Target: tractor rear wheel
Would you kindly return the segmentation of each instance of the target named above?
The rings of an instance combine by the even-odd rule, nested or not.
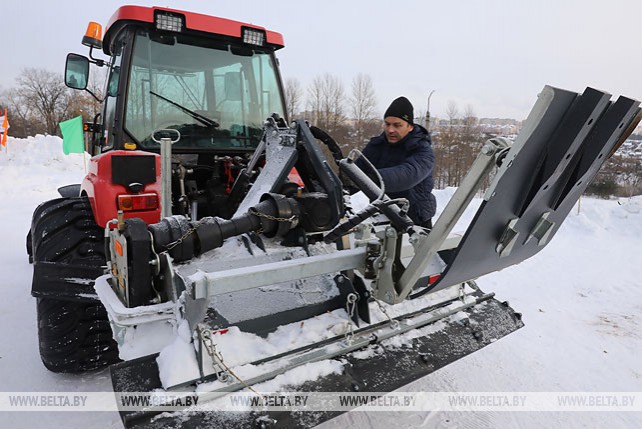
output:
[[[106,311],[102,304],[96,299],[89,298],[94,295],[93,280],[90,275],[86,282],[87,293],[80,299],[72,296],[38,295],[37,304],[38,331],[40,355],[45,367],[54,372],[72,373],[94,370],[118,361],[118,348],[113,338]],[[103,229],[95,223],[88,198],[77,197],[75,198],[62,198],[48,202],[36,209],[31,229],[31,248],[34,264],[47,264],[49,268],[61,272],[59,277],[64,276],[64,271],[70,267],[87,267],[88,272],[95,272],[96,268],[105,265]],[[44,280],[39,278],[39,289],[47,288],[41,284]]]

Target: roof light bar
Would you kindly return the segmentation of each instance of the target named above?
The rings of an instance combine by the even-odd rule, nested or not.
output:
[[[155,14],[155,25],[158,30],[162,30],[176,32],[181,32],[185,25],[185,19],[183,15],[162,11],[157,11]]]
[[[242,34],[243,42],[247,44],[257,45],[258,46],[262,46],[265,44],[266,36],[264,31],[258,29],[247,27],[242,27]]]

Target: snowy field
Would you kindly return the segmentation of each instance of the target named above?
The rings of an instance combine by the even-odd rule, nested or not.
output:
[[[525,327],[482,350],[407,386],[405,391],[452,392],[610,392],[616,393],[642,392],[642,207],[642,196],[631,199],[605,201],[583,198],[548,247],[535,257],[517,266],[482,278],[477,282],[485,292],[496,292],[498,299],[509,301],[512,307],[523,314]],[[38,353],[35,308],[35,299],[30,296],[32,270],[28,262],[24,244],[33,209],[41,202],[57,196],[56,187],[71,183],[79,183],[85,173],[83,155],[63,156],[59,138],[40,136],[22,140],[9,138],[7,150],[0,153],[0,225],[3,245],[0,249],[0,274],[4,280],[3,296],[0,305],[0,392],[102,392],[112,390],[107,370],[80,376],[54,374],[43,368]],[[442,412],[416,413],[355,411],[323,424],[321,429],[406,427],[414,428],[587,427],[642,428],[642,412]],[[120,419],[116,412],[9,412],[0,410],[1,428],[122,428]],[[442,207],[448,197],[447,191],[435,191]]]

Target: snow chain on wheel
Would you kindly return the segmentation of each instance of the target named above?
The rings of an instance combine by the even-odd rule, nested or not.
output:
[[[99,301],[79,301],[64,297],[57,299],[49,297],[37,297],[38,334],[40,354],[44,365],[53,372],[81,372],[97,369],[119,361],[117,345],[113,338],[106,311]],[[86,198],[60,198],[43,204],[35,210],[31,230],[33,262],[54,262],[61,270],[68,265],[83,265],[92,269],[105,265],[103,229],[95,223],[89,202]],[[93,282],[87,285],[87,294],[94,294]]]

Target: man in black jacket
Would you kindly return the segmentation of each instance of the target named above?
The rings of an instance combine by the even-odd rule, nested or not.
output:
[[[401,97],[394,100],[384,115],[384,130],[382,134],[371,139],[361,153],[375,166],[382,178],[385,185],[386,194],[391,198],[406,198],[410,204],[408,215],[418,226],[432,228],[432,218],[435,214],[436,208],[436,200],[432,193],[433,185],[433,177],[434,155],[430,137],[426,129],[420,125],[413,123],[413,106],[407,98]],[[364,161],[360,160],[356,163],[368,173]]]

